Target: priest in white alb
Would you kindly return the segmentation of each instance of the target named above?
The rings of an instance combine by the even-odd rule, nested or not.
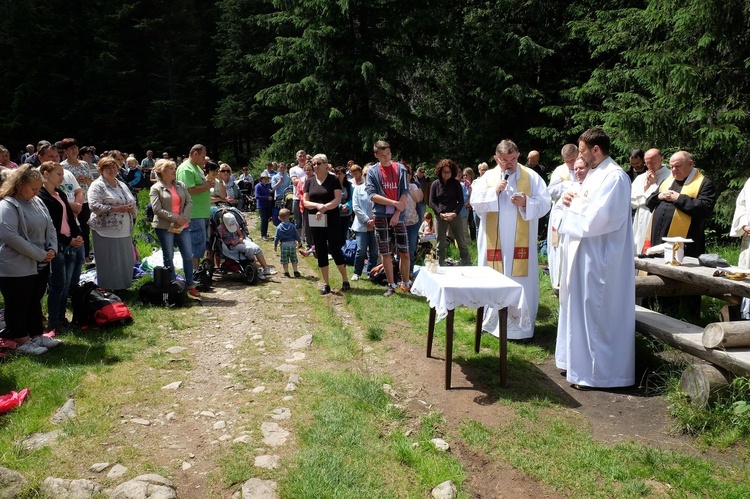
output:
[[[563,194],[562,202],[565,207],[559,233],[565,236],[560,285],[560,309],[556,350],[556,366],[566,371],[566,380],[578,389],[622,387],[633,385],[635,381],[635,293],[634,250],[630,203],[630,179],[620,166],[609,157],[610,139],[603,129],[593,128],[583,133],[579,139],[579,154],[591,168],[577,193],[570,191]]]
[[[631,186],[631,208],[635,210],[633,224],[635,251],[636,255],[645,253],[647,249],[651,247],[652,212],[647,205],[647,200],[659,187],[664,180],[671,175],[670,169],[665,167],[662,163],[663,157],[658,149],[649,149],[645,154],[645,162],[647,170],[636,177]]]
[[[566,144],[560,152],[564,162],[556,168],[551,175],[549,184],[547,188],[553,205],[557,202],[565,191],[576,181],[574,173],[574,165],[578,157],[578,147],[574,144]],[[548,226],[547,243],[548,269],[553,289],[559,289],[560,264],[559,249],[559,235],[557,231],[561,218],[562,210],[555,210],[554,206],[550,213]]]
[[[477,236],[478,266],[489,266],[520,284],[524,287],[526,307],[508,307],[508,339],[527,339],[533,336],[539,300],[539,279],[537,249],[538,220],[550,211],[551,203],[544,180],[532,170],[518,163],[519,152],[516,144],[509,140],[503,140],[498,144],[495,154],[496,167],[474,181],[470,199],[471,205],[481,221]],[[494,335],[499,335],[497,310],[487,309],[483,329]]]

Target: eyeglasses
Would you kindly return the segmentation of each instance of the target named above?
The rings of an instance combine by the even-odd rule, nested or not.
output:
[[[327,163],[321,161],[319,162],[313,162],[312,164],[315,166],[323,165]]]

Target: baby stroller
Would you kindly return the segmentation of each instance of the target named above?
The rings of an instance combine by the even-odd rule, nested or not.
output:
[[[256,200],[254,196],[253,184],[249,181],[244,180],[239,182],[238,183],[243,209],[248,212],[252,212],[256,211],[257,207]]]
[[[218,267],[220,271],[226,274],[242,274],[248,284],[256,284],[259,280],[259,270],[256,259],[248,259],[241,253],[226,246],[222,241],[219,232],[219,228],[223,222],[224,214],[231,214],[235,219],[239,227],[247,240],[248,236],[247,224],[242,213],[239,209],[232,207],[224,206],[215,211],[209,219],[209,243],[208,260],[213,267],[219,261]]]

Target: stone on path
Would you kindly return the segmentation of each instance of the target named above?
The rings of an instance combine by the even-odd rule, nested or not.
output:
[[[312,342],[313,336],[310,334],[306,334],[297,339],[289,345],[292,350],[303,350],[309,348]]]
[[[263,480],[256,478],[252,478],[243,484],[242,489],[242,499],[278,499],[279,496],[276,493],[277,483],[270,480]]]
[[[167,349],[166,352],[173,355],[177,355],[188,349],[186,347],[174,346]]]
[[[27,450],[35,450],[49,445],[55,441],[58,437],[63,435],[62,430],[56,430],[46,433],[35,433],[21,441],[20,445]]]
[[[290,434],[290,432],[280,427],[277,423],[271,422],[264,422],[261,426],[261,430],[263,434],[263,440],[264,444],[274,447],[283,445]]]
[[[295,351],[290,358],[286,358],[285,361],[291,363],[297,362],[306,358],[306,354],[302,352]]]
[[[51,419],[52,424],[59,424],[72,419],[76,418],[77,415],[75,407],[75,399],[68,399],[59,410],[55,413]]]
[[[111,469],[107,475],[107,478],[114,479],[122,477],[128,470],[128,468],[120,464],[115,464]]]
[[[445,451],[443,452],[450,450],[450,446],[449,445],[445,440],[438,438],[434,438],[429,441],[432,443],[436,450],[441,451]]]
[[[254,393],[258,393],[262,392],[267,388],[264,386],[260,386],[253,388],[252,392]]]
[[[168,384],[160,388],[163,390],[176,390],[181,387],[182,381],[177,381]]]
[[[291,411],[289,408],[279,407],[281,408],[277,408],[272,411],[272,415],[271,417],[276,420],[285,420],[290,418],[291,416]]]
[[[272,295],[277,296],[281,296],[282,294],[282,292],[277,290],[274,290],[269,293]]]
[[[199,415],[206,417],[210,417],[212,418],[216,417],[214,413],[210,411],[201,411]]]
[[[192,466],[192,464],[188,462],[184,461],[183,460],[181,467],[182,470],[185,471],[191,468]]]
[[[220,430],[226,428],[226,422],[222,420],[221,420],[214,423],[213,428],[215,430]]]
[[[457,495],[457,489],[453,482],[449,480],[441,483],[434,488],[431,492],[431,497],[435,499],[455,499]]]
[[[45,497],[60,499],[84,499],[97,497],[103,492],[102,486],[93,481],[85,479],[78,479],[74,480],[50,477],[47,477],[43,482],[40,488],[40,492]]]
[[[267,469],[276,469],[279,465],[280,457],[277,455],[262,455],[260,456],[256,456],[254,462],[254,466]]]
[[[177,499],[177,495],[171,481],[157,474],[146,474],[137,477],[118,486],[111,495],[109,499]]]
[[[14,498],[19,496],[21,491],[28,485],[27,479],[20,473],[16,471],[0,466],[0,493],[3,497]]]
[[[243,435],[239,437],[238,437],[233,440],[233,443],[240,443],[247,444],[251,443],[251,437],[248,435]]]
[[[96,463],[92,465],[89,469],[89,471],[96,473],[100,473],[110,466],[110,462],[103,462],[101,463]]]
[[[276,367],[275,370],[282,372],[289,372],[287,373],[295,372],[298,368],[299,370],[299,366],[291,364],[283,364],[281,365]]]
[[[129,421],[132,423],[144,426],[148,426],[152,423],[149,420],[141,418],[134,418]]]

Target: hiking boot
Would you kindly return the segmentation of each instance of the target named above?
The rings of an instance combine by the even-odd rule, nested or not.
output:
[[[47,352],[47,348],[34,345],[33,340],[25,343],[21,345],[17,346],[16,351],[26,354],[31,355],[40,355]]]
[[[386,290],[383,294],[384,297],[389,297],[396,293],[396,289],[395,285],[392,286],[390,285],[389,284]]]
[[[292,277],[291,276],[289,272],[285,272],[283,273],[284,277],[288,278]]]
[[[295,278],[299,278],[301,277],[301,273],[300,272],[295,270],[294,272],[294,276]]]
[[[320,294],[322,295],[326,295],[330,293],[331,291],[330,285],[326,284],[320,289]]]
[[[343,291],[347,291],[351,290],[350,282],[346,281],[344,282],[343,282],[341,290]]]

